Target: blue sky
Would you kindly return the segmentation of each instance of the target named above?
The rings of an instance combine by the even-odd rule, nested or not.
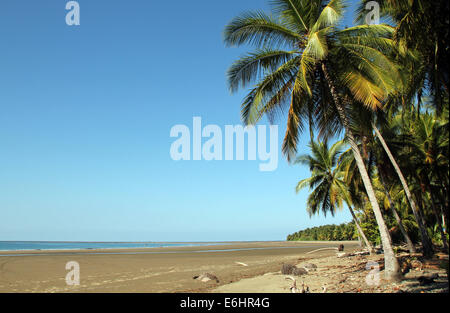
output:
[[[177,124],[192,125],[193,116],[201,116],[204,124],[240,125],[240,103],[244,93],[231,95],[227,88],[225,72],[231,63],[248,49],[226,48],[222,40],[222,32],[226,24],[242,11],[268,8],[267,1],[256,0],[133,1],[80,0],[81,25],[69,27],[65,22],[65,0],[46,0],[34,1],[2,0],[0,8],[0,240],[145,241],[284,240],[288,234],[307,227],[351,221],[350,213],[340,211],[336,218],[317,216],[310,219],[305,209],[308,191],[295,195],[295,184],[310,174],[307,168],[289,165],[280,152],[279,167],[275,172],[263,173],[258,170],[259,161],[174,162],[168,153],[174,139],[169,136],[171,127]],[[300,140],[300,153],[307,153],[308,134]],[[279,119],[279,148],[284,134],[284,121]]]

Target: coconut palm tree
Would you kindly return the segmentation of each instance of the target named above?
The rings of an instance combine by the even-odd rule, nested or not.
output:
[[[297,193],[305,187],[309,187],[311,191],[307,203],[307,210],[310,216],[314,215],[322,211],[325,216],[328,212],[334,216],[335,212],[343,207],[343,202],[346,202],[355,224],[359,233],[370,253],[372,254],[374,250],[364,233],[356,216],[352,208],[352,204],[350,195],[348,188],[343,180],[344,173],[339,168],[337,163],[339,155],[345,143],[342,141],[337,142],[329,148],[327,142],[319,142],[310,142],[311,155],[303,155],[297,158],[295,163],[305,165],[309,167],[311,172],[311,177],[300,181],[297,185],[296,190]]]
[[[445,118],[440,119],[430,106],[431,113],[423,113],[417,112],[419,108],[412,106],[403,110],[391,118],[388,125],[384,128],[385,136],[388,141],[394,142],[400,138],[402,146],[397,146],[395,150],[399,165],[402,167],[406,175],[413,184],[414,193],[412,189],[411,191],[417,200],[418,206],[422,208],[418,211],[421,224],[431,223],[425,208],[431,208],[437,223],[437,228],[442,235],[444,248],[449,248],[446,239],[445,225],[448,219],[447,215],[448,209],[448,154],[448,113],[447,120]],[[448,106],[448,101],[444,109],[445,111]]]
[[[272,119],[276,113],[287,107],[287,130],[283,146],[283,151],[291,161],[297,150],[298,139],[305,123],[313,117],[321,134],[326,137],[344,130],[346,135],[346,140],[350,144],[378,225],[385,255],[385,279],[394,281],[400,277],[399,265],[394,253],[389,232],[385,223],[369,176],[355,138],[351,129],[347,101],[343,101],[344,95],[374,110],[382,106],[382,102],[392,90],[395,81],[396,65],[385,55],[390,55],[395,47],[392,40],[393,28],[387,25],[366,25],[340,29],[339,24],[342,18],[344,9],[343,1],[337,0],[326,1],[320,0],[272,0],[273,14],[269,16],[262,12],[253,12],[245,13],[232,20],[225,30],[225,43],[230,46],[249,44],[256,46],[256,51],[244,56],[232,65],[228,73],[229,84],[232,92],[256,82],[244,100],[242,106],[242,117],[245,124],[255,124],[265,115]]]
[[[401,232],[407,244],[410,253],[415,253],[416,251],[413,243],[407,232],[400,215],[395,206],[384,178],[385,170],[380,166],[380,162],[374,154],[379,151],[373,151],[374,144],[371,142],[370,147],[366,146],[361,148],[368,156],[367,166],[370,170],[371,179],[375,182],[379,182],[379,185],[381,185],[380,192],[384,194],[385,199],[379,202],[385,203],[385,208],[389,208],[392,212],[393,217],[394,217]],[[347,150],[341,154],[339,161],[339,166],[344,175],[344,182],[349,188],[354,205],[362,209],[364,205],[365,198],[361,196],[361,189],[363,188],[361,178],[358,171],[351,151]],[[364,146],[363,141],[360,146]],[[384,162],[382,166],[386,166]]]
[[[380,7],[382,16],[390,20],[396,26],[394,37],[397,43],[405,49],[413,50],[417,52],[419,56],[420,65],[414,68],[414,74],[417,82],[422,82],[416,86],[416,91],[419,92],[419,98],[425,89],[430,89],[433,99],[433,104],[441,113],[446,97],[448,100],[449,86],[449,74],[448,59],[450,58],[449,41],[449,22],[450,4],[448,0],[376,0]],[[360,0],[357,16],[357,21],[363,22],[367,13],[366,8],[366,4],[371,0]]]
[[[372,111],[363,106],[354,103],[352,107],[353,111],[352,113],[357,115],[358,124],[353,126],[357,128],[356,133],[363,133],[362,138],[363,157],[367,158],[367,145],[375,140],[374,137],[378,140],[382,149],[390,161],[394,170],[400,181],[409,204],[420,230],[423,247],[424,256],[428,257],[432,257],[433,253],[433,246],[419,212],[418,207],[413,197],[404,175],[389,146],[377,125],[386,126],[387,122],[387,117],[385,113],[386,108],[395,106],[399,107],[401,104],[412,103],[414,98],[417,94],[417,86],[418,82],[412,82],[412,76],[409,67],[420,66],[417,61],[418,56],[411,52],[402,52],[392,51],[395,53],[390,57],[396,60],[403,66],[398,71],[398,79],[396,82],[395,89],[388,97],[385,102],[384,107],[376,111]],[[402,229],[401,220],[397,219],[400,229]],[[346,96],[345,100],[350,103],[352,100]],[[415,250],[411,244],[410,250]],[[398,214],[394,212],[395,217]],[[410,241],[406,238],[408,243]]]
[[[443,244],[445,250],[449,249],[442,221],[445,221],[446,210],[442,204],[439,210],[435,200],[435,194],[432,189],[433,185],[432,181],[436,178],[441,188],[447,192],[446,179],[444,178],[445,174],[448,170],[448,164],[446,160],[448,160],[448,129],[445,123],[440,123],[432,114],[427,113],[419,115],[413,126],[414,134],[414,139],[418,153],[414,157],[421,159],[425,171],[422,170],[419,174],[424,185],[428,192],[433,213],[434,213]],[[441,212],[442,219],[439,214]]]
[[[389,118],[383,109],[373,112],[356,104],[352,107],[353,109],[351,113],[356,116],[354,119],[360,122],[356,125],[353,125],[354,129],[354,133],[360,137],[362,156],[369,162],[365,165],[370,169],[371,163],[373,163],[374,172],[372,176],[377,172],[378,179],[388,199],[390,198],[386,184],[381,175],[386,175],[386,171],[382,168],[381,164],[390,171],[395,172],[401,184],[420,231],[424,255],[430,258],[433,254],[433,248],[432,243],[427,233],[426,226],[423,222],[416,204],[402,171],[387,142],[378,128],[375,121],[382,125],[384,131],[389,125]],[[415,249],[411,241],[402,224],[400,216],[393,205],[389,205],[400,229],[408,245],[409,252],[414,253]],[[353,160],[353,156],[347,153],[345,153],[347,166],[347,171],[354,170]],[[404,83],[400,83],[401,90]],[[386,164],[386,157],[390,164]],[[351,179],[346,181],[351,184]],[[392,135],[392,132],[387,134]]]
[[[438,112],[442,112],[448,99],[448,92],[449,76],[448,72],[449,44],[449,22],[448,17],[450,5],[448,1],[444,0],[433,1],[421,0],[381,0],[377,1],[380,6],[382,15],[392,21],[396,26],[394,34],[394,39],[401,49],[408,51],[409,57],[403,58],[404,81],[402,85],[394,102],[398,106],[413,106],[415,97],[417,100],[417,115],[419,118],[421,111],[422,98],[425,93],[432,94],[433,104]],[[372,123],[373,128],[391,161],[395,171],[399,177],[409,203],[420,229],[425,256],[431,256],[433,252],[432,244],[420,217],[420,213],[404,176],[375,123]],[[358,11],[357,20],[363,22],[367,13],[365,9],[369,0],[361,0]]]
[[[372,127],[375,133],[375,135],[378,141],[377,143],[379,147],[378,150],[378,158],[380,159],[384,157],[383,153],[387,156],[391,166],[388,168],[392,168],[398,177],[407,199],[420,231],[422,245],[423,247],[423,252],[424,256],[429,257],[433,256],[433,246],[426,229],[426,225],[423,223],[423,219],[416,203],[413,197],[412,193],[405,177],[396,159],[387,142],[381,132],[377,127],[373,121],[372,123]],[[383,170],[380,165],[381,162],[378,162],[378,170],[381,181],[384,178],[380,175],[386,174]],[[393,135],[388,128],[389,124],[387,120],[387,123],[384,123],[384,128],[387,132],[388,137]],[[404,120],[405,116],[401,119]],[[383,151],[384,153],[380,152]]]
[[[419,215],[418,209],[411,192],[407,182],[398,164],[386,142],[378,129],[373,122],[372,126],[375,131],[375,133],[382,146],[388,157],[393,166],[393,167],[399,178],[413,213],[415,217],[419,227],[421,234],[422,242],[425,256],[430,257],[433,255],[433,249],[431,241],[426,231],[426,228],[421,219]]]
[[[382,168],[379,164],[377,168],[378,170],[378,175],[381,186],[382,185],[388,204],[388,206],[391,210],[394,217],[397,222],[399,228],[407,244],[408,249],[411,254],[416,252],[416,250],[414,245],[411,239],[406,230],[401,217],[397,210],[396,210],[394,202],[390,193],[390,191],[387,185],[385,176],[386,174],[383,168]]]

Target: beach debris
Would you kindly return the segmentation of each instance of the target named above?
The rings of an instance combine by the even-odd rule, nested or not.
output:
[[[281,273],[285,275],[287,275],[291,274],[292,270],[296,267],[294,265],[288,264],[282,264],[282,266]]]
[[[423,271],[423,265],[421,261],[417,260],[406,259],[402,264],[401,267],[402,274],[405,274],[412,270],[421,271]]]
[[[218,283],[219,283],[219,279],[214,275],[209,273],[203,273],[203,274],[196,276],[193,277],[193,279],[198,280],[202,282],[206,282],[214,280],[215,281]]]
[[[327,248],[323,248],[311,251],[306,253],[306,255],[321,251],[328,250],[336,250],[337,252],[338,248],[333,247],[329,247]]]
[[[238,265],[242,265],[240,266],[248,267],[248,264],[247,264],[240,262],[234,262]]]
[[[339,246],[338,251],[341,252],[345,251],[344,250],[344,245],[342,244],[340,245]]]
[[[300,293],[310,293],[309,287],[305,285],[303,281],[302,282],[302,288],[300,289]]]
[[[299,276],[307,274],[308,272],[307,270],[303,268],[299,268],[294,265],[290,264],[283,264],[282,267],[281,271],[283,275],[290,275]]]
[[[322,288],[322,293],[327,293],[327,287],[328,286],[324,285],[320,288]]]
[[[308,272],[306,269],[302,268],[296,268],[292,271],[292,275],[299,276],[305,275],[309,273]]]
[[[292,280],[293,282],[292,286],[289,288],[291,291],[291,293],[310,293],[309,287],[305,285],[305,284],[302,280],[302,286],[300,289],[297,287],[297,283],[296,279],[291,276],[286,277],[286,280]]]
[[[437,254],[436,252],[436,257],[437,255],[438,259],[443,260],[449,260],[449,255],[447,254],[441,253],[443,252],[438,252]]]
[[[384,252],[383,247],[381,244],[374,247],[374,249],[376,254],[383,254]]]
[[[364,251],[358,251],[350,253],[340,252],[336,254],[338,258],[349,257],[357,256],[358,257],[366,255],[368,255],[371,253],[367,250],[362,250]]]
[[[430,276],[422,276],[418,278],[417,278],[419,282],[419,285],[422,286],[428,285],[434,283],[434,280],[440,277],[439,276],[436,272],[435,274],[434,274]]]
[[[288,276],[287,278],[286,276],[286,280],[292,280],[293,284],[292,285],[289,289],[290,289],[291,293],[299,293],[299,289],[297,287],[296,281],[292,276]]]
[[[306,263],[301,266],[301,268],[304,268],[307,272],[316,271],[317,269],[317,265],[310,263]]]
[[[448,261],[430,260],[426,260],[422,265],[422,270],[425,269],[438,270],[442,269],[446,269],[446,263],[448,267]]]

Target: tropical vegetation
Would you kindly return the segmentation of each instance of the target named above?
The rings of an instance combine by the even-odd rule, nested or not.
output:
[[[354,224],[352,223],[345,223],[340,225],[327,225],[305,229],[289,235],[287,237],[287,241],[350,241],[358,239],[358,233]]]
[[[386,280],[397,280],[401,278],[399,264],[392,245],[398,241],[405,242],[411,253],[419,249],[425,257],[431,257],[437,249],[448,249],[448,200],[449,178],[448,148],[449,132],[448,92],[449,6],[448,1],[406,0],[379,0],[381,16],[386,23],[365,25],[366,4],[370,1],[361,0],[356,15],[356,26],[343,27],[342,20],[346,6],[343,0],[272,0],[270,14],[259,11],[243,13],[231,21],[224,31],[224,42],[230,46],[250,45],[255,49],[232,64],[228,72],[229,90],[249,89],[242,103],[242,121],[248,125],[257,124],[265,115],[271,123],[277,118],[285,118],[287,122],[283,151],[289,161],[308,165],[312,176],[299,181],[297,190],[307,187],[312,190],[306,205],[310,215],[320,212],[333,214],[345,206],[350,210],[357,233],[366,239],[366,245],[380,244],[384,252]],[[309,129],[311,154],[298,157],[300,134]]]

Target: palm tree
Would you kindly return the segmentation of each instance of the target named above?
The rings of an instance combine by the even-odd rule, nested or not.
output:
[[[415,86],[416,90],[419,94],[419,105],[420,103],[420,96],[425,89],[429,88],[434,99],[433,103],[439,112],[441,112],[446,98],[448,99],[449,89],[449,73],[448,60],[450,56],[449,43],[449,21],[450,5],[448,0],[377,0],[380,6],[381,14],[386,18],[393,22],[396,26],[394,38],[398,44],[406,49],[416,51],[419,56],[420,66],[416,66],[414,69],[415,82],[421,83]],[[365,6],[371,0],[361,0],[358,10],[357,20],[361,22],[364,21],[366,13]]]
[[[381,8],[381,14],[395,23],[394,39],[401,49],[407,50],[409,55],[414,57],[402,59],[406,82],[400,89],[397,106],[413,105],[415,96],[417,100],[417,116],[420,116],[422,100],[425,93],[430,93],[434,99],[433,104],[438,112],[442,112],[448,99],[448,93],[449,77],[448,72],[449,44],[449,22],[448,17],[450,6],[447,0],[430,1],[426,0],[382,0],[377,1]],[[405,178],[376,125],[372,124],[374,131],[385,149],[400,180],[420,230],[425,255],[430,257],[433,253],[433,248],[417,207]],[[366,14],[365,7],[369,0],[361,0],[358,12],[357,20],[362,22]]]
[[[308,197],[307,208],[308,212],[311,216],[321,211],[326,215],[329,211],[334,216],[337,209],[342,209],[343,203],[345,201],[360,235],[364,241],[371,255],[374,250],[364,233],[356,216],[352,208],[352,204],[349,192],[343,180],[343,173],[338,166],[337,161],[342,148],[346,144],[342,141],[339,141],[329,148],[327,142],[311,142],[310,146],[312,154],[299,156],[295,163],[305,165],[309,167],[311,172],[311,177],[303,180],[299,182],[296,188],[297,194],[302,188],[309,187],[312,191]]]
[[[429,257],[433,256],[433,248],[432,243],[427,233],[425,225],[422,222],[416,203],[413,198],[410,189],[401,169],[396,160],[384,138],[374,122],[372,122],[372,126],[375,132],[376,136],[384,150],[390,161],[400,181],[404,191],[407,199],[415,218],[419,228],[421,235],[424,256]]]
[[[386,184],[382,176],[385,172],[382,167],[381,164],[397,174],[409,204],[420,230],[424,253],[425,256],[430,257],[433,255],[433,247],[430,239],[427,233],[426,227],[421,218],[420,213],[404,176],[387,142],[376,125],[375,120],[386,129],[389,124],[389,118],[382,109],[376,112],[372,112],[366,108],[354,105],[352,114],[357,115],[356,120],[361,122],[357,125],[353,125],[355,133],[361,137],[361,148],[364,158],[369,162],[373,163],[373,167],[377,172],[380,184],[381,184],[388,199],[390,198]],[[400,229],[408,245],[410,252],[414,253],[415,249],[408,235],[405,230],[400,217],[394,206],[389,205]],[[343,154],[350,158],[350,163],[354,158],[347,154]],[[400,82],[399,90],[403,88],[403,82]],[[370,171],[372,164],[366,164]],[[386,156],[390,165],[385,162]],[[350,170],[349,166],[346,170]],[[375,176],[374,172],[371,176]]]
[[[433,256],[433,247],[426,230],[426,226],[422,223],[418,209],[407,182],[392,152],[378,127],[376,122],[383,126],[387,123],[386,118],[385,109],[401,103],[412,102],[415,95],[415,84],[411,83],[411,73],[407,71],[409,66],[418,66],[416,58],[418,56],[408,51],[409,52],[397,53],[390,57],[396,58],[403,68],[398,70],[399,74],[396,82],[395,89],[386,100],[383,108],[376,111],[371,111],[364,107],[359,107],[354,104],[352,108],[358,115],[357,121],[359,121],[357,128],[364,133],[364,136],[370,137],[371,140],[362,141],[363,151],[367,150],[367,142],[373,142],[373,132],[390,161],[394,170],[398,177],[404,190],[407,199],[420,230],[424,253],[427,258]],[[402,229],[401,220],[397,219],[400,229]],[[345,101],[352,102],[346,96]],[[410,246],[411,251],[415,250],[411,244]],[[394,216],[398,215],[395,211]]]
[[[341,100],[345,95],[374,110],[382,106],[382,101],[392,89],[396,66],[386,55],[390,55],[395,47],[391,38],[394,29],[387,25],[368,25],[339,29],[339,23],[343,15],[344,6],[342,0],[273,0],[274,14],[270,16],[261,12],[245,13],[231,21],[225,31],[225,42],[230,46],[253,44],[258,50],[243,57],[232,65],[228,72],[229,84],[232,92],[245,87],[250,83],[257,82],[245,98],[242,107],[242,117],[245,124],[255,124],[265,115],[272,119],[277,112],[288,106],[287,130],[282,149],[290,162],[296,153],[299,135],[304,127],[304,122],[310,120],[312,115],[321,134],[326,137],[344,130],[347,140],[351,147],[378,225],[385,255],[385,279],[396,280],[400,277],[399,265],[393,250],[390,235],[385,223],[369,176],[351,128],[348,113],[348,103]]]
[[[388,205],[391,210],[394,217],[405,240],[407,244],[408,249],[411,254],[416,252],[415,246],[414,245],[403,224],[402,218],[400,216],[395,207],[395,205],[386,182],[385,175],[386,175],[383,169],[379,164],[378,166],[378,174],[379,180],[384,190],[384,192],[388,201]],[[421,226],[424,227],[424,225]]]
[[[371,178],[376,184],[378,181],[381,186],[381,193],[383,193],[388,201],[388,205],[386,205],[386,200],[380,201],[385,203],[385,208],[390,208],[394,217],[411,253],[415,253],[416,251],[413,243],[407,232],[399,213],[396,209],[384,178],[385,172],[380,165],[380,160],[374,159],[374,154],[373,143],[364,147],[364,141],[361,142],[362,150],[364,150],[368,160],[367,165],[368,166]],[[347,186],[349,186],[350,193],[354,204],[361,209],[364,207],[364,197],[361,197],[362,181],[357,169],[352,152],[348,150],[341,154],[339,161],[339,166],[344,174],[344,181]]]
[[[421,208],[417,212],[419,216],[415,217],[420,229],[420,224],[425,225],[426,220],[423,216],[428,214],[424,208],[430,207],[437,223],[437,228],[440,232],[444,248],[448,249],[447,239],[445,228],[447,218],[448,204],[448,131],[448,114],[442,120],[436,114],[416,112],[420,109],[417,104],[417,108],[412,106],[402,110],[401,114],[394,115],[384,129],[387,135],[388,140],[395,137],[402,138],[401,142],[403,147],[397,146],[396,152],[399,162],[409,177],[409,181],[415,182],[415,189],[414,193],[417,200],[417,205]],[[425,232],[421,229],[421,235]],[[446,105],[448,108],[448,101]]]
[[[431,190],[433,177],[438,177],[438,181],[442,184],[442,188],[447,195],[446,179],[444,177],[445,173],[448,168],[447,158],[448,152],[448,129],[445,123],[441,123],[434,117],[430,114],[426,113],[420,115],[415,121],[413,127],[415,143],[418,153],[416,157],[420,158],[426,170],[419,174],[422,178],[423,184],[428,190],[430,198],[430,203],[442,238],[444,249],[448,249],[447,241],[442,221],[446,220],[445,219],[446,210],[441,207],[442,220],[439,215],[438,209],[434,199],[434,192]]]

